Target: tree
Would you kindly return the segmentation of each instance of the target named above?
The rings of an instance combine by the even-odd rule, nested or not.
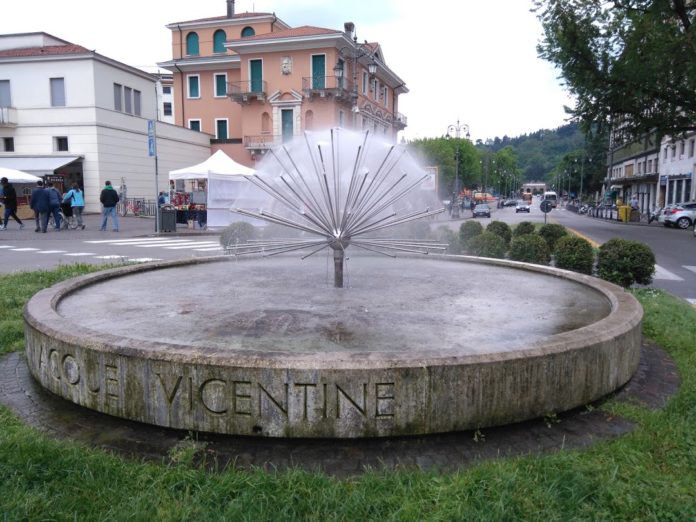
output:
[[[450,196],[454,190],[457,159],[457,151],[459,151],[459,183],[460,187],[470,186],[474,181],[480,179],[480,167],[478,153],[473,144],[465,139],[449,139],[443,138],[428,138],[416,140],[409,142],[409,148],[415,156],[419,157],[424,165],[434,165],[439,167],[439,191],[441,196]]]
[[[576,99],[575,108],[565,109],[586,127],[597,124],[602,135],[608,128],[623,134],[625,139],[633,139],[657,131],[659,137],[664,135],[677,136],[696,129],[696,37],[693,26],[696,9],[692,0],[617,0],[610,2],[599,0],[534,0],[534,9],[543,26],[544,36],[538,47],[538,54],[559,68],[567,86]]]

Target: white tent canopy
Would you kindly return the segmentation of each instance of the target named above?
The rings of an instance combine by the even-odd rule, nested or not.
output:
[[[269,197],[259,188],[247,181],[246,177],[255,175],[255,171],[234,161],[221,150],[217,150],[209,159],[196,165],[175,170],[169,172],[169,180],[186,180],[203,179],[207,180],[207,226],[212,227],[226,226],[234,221],[251,221],[241,215],[231,212],[230,208],[237,207],[258,210]]]
[[[19,183],[17,184],[26,183],[35,183],[42,179],[42,178],[33,175],[19,170],[8,168],[0,167],[0,178],[6,177],[10,183]]]
[[[169,172],[169,180],[208,179],[211,174],[228,175],[239,175],[244,176],[256,174],[254,170],[238,163],[233,160],[221,150],[217,150],[213,155],[203,162],[196,165],[175,170]]]

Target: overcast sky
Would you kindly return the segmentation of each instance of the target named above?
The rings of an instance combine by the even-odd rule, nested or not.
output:
[[[408,118],[408,126],[404,133],[407,139],[443,136],[449,124],[468,123],[473,140],[506,135],[511,137],[545,128],[554,128],[566,123],[563,105],[572,105],[553,68],[536,56],[536,45],[541,35],[541,28],[530,8],[531,0],[431,0],[420,2],[411,0],[236,0],[236,11],[275,12],[277,16],[291,26],[311,25],[342,30],[344,21],[355,22],[358,39],[380,42],[386,64],[406,82],[410,92],[400,97],[399,111]],[[164,27],[167,23],[225,15],[226,0],[173,1],[169,0],[26,0],[21,2],[5,0],[0,18],[0,34],[43,31],[125,63],[154,72],[156,63],[171,59],[171,32]]]

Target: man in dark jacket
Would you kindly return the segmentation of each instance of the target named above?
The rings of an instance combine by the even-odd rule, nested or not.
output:
[[[49,216],[53,215],[56,230],[61,230],[61,224],[60,205],[62,198],[62,196],[56,187],[54,187],[53,183],[49,181],[46,189],[48,193],[49,197]]]
[[[37,182],[37,187],[32,190],[30,206],[34,211],[36,224],[35,232],[41,232],[46,233],[48,224],[49,214],[49,196],[48,192],[44,187],[43,181],[41,180]]]
[[[4,213],[4,220],[0,229],[1,230],[6,230],[11,216],[19,225],[20,229],[24,227],[23,223],[16,214],[17,206],[17,200],[16,191],[12,184],[9,181],[7,177],[3,177],[0,181],[3,188],[2,195],[2,199],[5,206]]]
[[[112,215],[112,229],[115,233],[119,231],[118,216],[116,210],[116,206],[119,201],[119,197],[118,194],[111,184],[111,183],[108,179],[100,195],[100,201],[103,205],[102,214],[103,218],[100,230],[105,232],[109,215]]]

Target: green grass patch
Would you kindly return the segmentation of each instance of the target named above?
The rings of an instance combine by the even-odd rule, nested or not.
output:
[[[634,292],[645,309],[644,332],[673,355],[683,383],[679,394],[660,412],[611,400],[600,407],[637,422],[636,430],[614,441],[600,442],[581,450],[562,451],[555,454],[488,461],[461,472],[378,471],[344,481],[305,471],[270,472],[229,469],[210,473],[193,465],[190,451],[185,447],[160,464],[129,460],[70,442],[53,440],[20,422],[8,409],[0,406],[0,520],[183,520],[300,521],[525,520],[668,520],[696,520],[696,309],[664,292],[644,288]],[[23,349],[21,310],[33,292],[57,282],[98,268],[75,264],[50,271],[0,276],[2,316],[0,352]]]

